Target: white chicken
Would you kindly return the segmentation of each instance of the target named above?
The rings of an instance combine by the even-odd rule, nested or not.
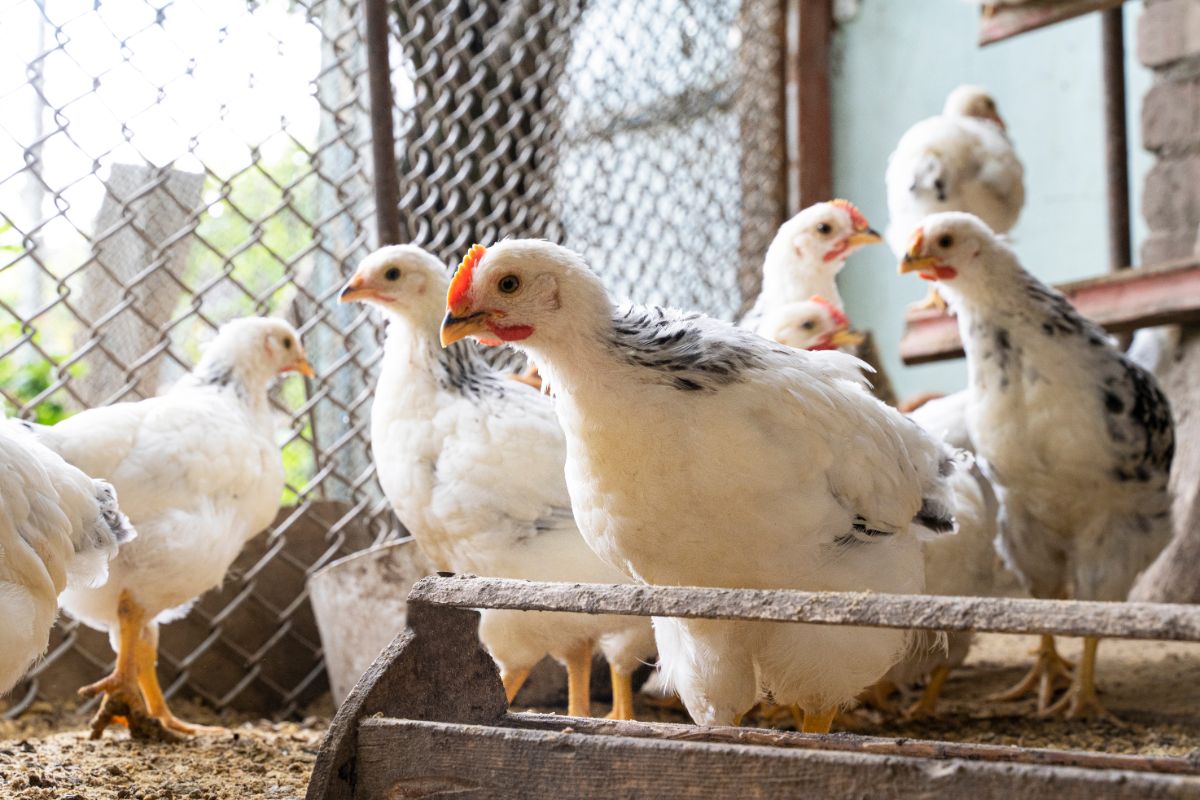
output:
[[[109,561],[135,534],[118,507],[115,490],[107,482],[91,478],[36,441],[19,423],[0,418],[0,612],[5,622],[0,628],[0,693],[8,692],[45,651],[58,610],[58,595],[68,586],[90,586],[105,582]]]
[[[416,245],[384,247],[364,260],[341,294],[341,302],[359,300],[382,308],[390,322],[372,413],[372,446],[380,483],[398,515],[429,557],[444,569],[493,576],[537,580],[610,583],[628,580],[591,553],[575,526],[563,473],[565,444],[550,399],[489,366],[471,341],[443,350],[437,339],[449,278],[443,263]],[[498,663],[510,703],[534,665],[548,653],[568,668],[569,714],[586,717],[590,712],[589,671],[597,644],[610,663],[614,697],[613,718],[633,718],[632,672],[654,653],[653,633],[647,618],[493,610],[481,613],[480,638]]]
[[[446,345],[468,336],[513,342],[533,356],[556,390],[555,405],[567,442],[567,481],[576,520],[587,542],[605,561],[639,581],[656,584],[913,593],[923,588],[921,549],[913,528],[949,531],[952,497],[943,476],[954,464],[943,445],[865,391],[861,362],[843,353],[795,351],[702,315],[642,307],[615,311],[599,280],[573,251],[542,241],[517,240],[472,249],[451,283],[441,337]],[[759,699],[802,707],[806,731],[828,731],[836,710],[885,673],[906,648],[906,633],[896,630],[700,620],[655,620],[661,666],[697,724],[732,724]],[[466,481],[486,464],[462,464],[455,477]]]
[[[954,491],[954,516],[958,526],[958,535],[936,537],[922,542],[923,548],[927,594],[954,596],[990,596],[995,592],[996,556],[994,544],[998,526],[998,502],[990,483],[976,465],[968,469],[957,469],[949,478]],[[915,649],[890,671],[887,680],[898,686],[909,686],[927,677],[928,681],[920,699],[907,712],[914,717],[934,714],[943,685],[951,670],[965,662],[973,639],[972,632],[947,632],[945,640]],[[909,414],[910,419],[957,450],[973,452],[973,447],[966,429],[967,392],[959,392],[948,396],[929,400]]]
[[[138,535],[111,563],[108,581],[97,587],[68,589],[61,597],[63,609],[88,625],[108,632],[118,657],[112,675],[79,691],[85,696],[107,693],[93,721],[94,738],[116,717],[122,718],[135,736],[162,737],[165,731],[188,734],[206,731],[176,718],[167,706],[156,674],[158,625],[184,616],[200,594],[219,585],[245,543],[268,526],[277,513],[285,479],[267,388],[279,373],[294,371],[313,376],[295,329],[279,319],[243,318],[224,324],[193,371],[160,397],[86,410],[52,427],[36,429],[38,439],[88,474],[103,477],[115,486]]]
[[[889,159],[885,179],[890,220],[886,234],[889,245],[898,258],[902,256],[911,233],[926,215],[948,211],[968,212],[980,217],[996,232],[1005,233],[1015,225],[1024,204],[1023,167],[1006,133],[1005,125],[990,94],[981,87],[965,85],[956,88],[948,95],[942,114],[917,123],[904,134]],[[940,300],[933,291],[918,307],[942,307]]]
[[[832,350],[860,345],[864,339],[863,335],[852,331],[845,313],[830,302],[819,296],[814,296],[808,300],[790,303],[772,309],[765,314],[757,327],[757,333],[765,338],[793,348],[807,350]]]
[[[1011,250],[977,217],[957,212],[928,217],[913,235],[899,270],[935,280],[957,316],[968,364],[968,424],[972,440],[1000,500],[1000,552],[1034,597],[1115,601],[1125,599],[1135,579],[1167,543],[1171,530],[1168,478],[1175,444],[1170,405],[1153,377],[1114,347],[1102,329],[1076,312],[1066,299],[1024,270]],[[1081,662],[1060,702],[1049,705],[1055,682],[1068,676],[1069,668],[1057,654],[1052,637],[1044,636],[1035,667],[1007,697],[1017,697],[1038,688],[1040,711],[1063,711],[1069,716],[1105,713],[1095,694],[1094,669],[1098,639],[1086,638]]]
[[[848,257],[863,246],[881,241],[857,207],[847,200],[837,199],[810,206],[782,224],[769,247],[763,263],[762,287],[754,305],[739,321],[740,327],[757,331],[763,319],[769,312],[787,304],[806,301],[815,295],[824,298],[840,310],[843,306],[835,278],[847,262]]]

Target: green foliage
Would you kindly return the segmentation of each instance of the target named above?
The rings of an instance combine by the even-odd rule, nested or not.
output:
[[[45,360],[21,361],[12,355],[0,360],[0,388],[22,406],[30,404],[56,382],[56,367],[54,363]],[[52,397],[41,400],[34,408],[34,422],[51,426],[69,415],[67,408]],[[0,327],[0,341],[15,339],[21,335],[20,323],[11,323]],[[81,373],[80,365],[75,365],[68,371],[74,376]]]

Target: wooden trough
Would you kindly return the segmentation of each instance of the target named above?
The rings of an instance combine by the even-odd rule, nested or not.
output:
[[[1099,798],[1200,798],[1200,759],[1155,757],[855,736],[847,734],[819,735],[740,728],[705,728],[678,724],[623,722],[510,712],[495,664],[477,641],[478,607],[952,630],[1187,641],[1200,641],[1200,607],[1174,605],[635,586],[540,583],[443,575],[420,580],[410,592],[406,631],[395,638],[363,676],[339,710],[322,745],[307,794],[308,800],[411,798],[449,795],[474,798],[659,798],[858,797],[1095,800]]]

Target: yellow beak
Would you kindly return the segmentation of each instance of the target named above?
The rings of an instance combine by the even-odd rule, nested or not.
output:
[[[440,330],[440,339],[442,346],[446,347],[468,336],[490,332],[486,325],[489,315],[485,311],[476,312],[464,317],[455,317],[452,312],[448,311],[442,323]]]
[[[342,290],[339,296],[338,303],[342,304],[355,301],[365,293],[363,288],[365,281],[360,275],[355,274]]]
[[[860,333],[847,329],[834,331],[831,335],[829,341],[836,347],[855,347],[863,343],[865,339],[865,334]]]
[[[904,257],[898,267],[899,274],[904,274],[914,272],[919,272],[927,275],[936,276],[936,268],[939,263],[938,259],[932,256],[920,257],[914,257],[911,252]]]
[[[867,229],[853,233],[847,240],[848,246],[853,248],[881,242],[882,238],[880,234],[873,229]]]
[[[316,377],[316,374],[311,365],[305,356],[301,355],[298,361],[293,364],[291,369],[306,377],[311,379]]]

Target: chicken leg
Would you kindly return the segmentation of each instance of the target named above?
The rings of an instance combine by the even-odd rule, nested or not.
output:
[[[1049,709],[1055,689],[1072,683],[1071,663],[1057,653],[1053,636],[1043,633],[1039,646],[1035,652],[1037,656],[1034,664],[1021,681],[1009,689],[998,694],[992,695],[989,699],[996,701],[1009,701],[1019,699],[1035,691],[1038,697],[1038,713],[1044,713]]]
[[[918,701],[908,708],[905,715],[909,719],[915,719],[934,716],[942,688],[951,670],[949,666],[942,664],[934,668],[930,674],[929,680]]]
[[[149,715],[155,719],[165,728],[176,733],[192,736],[199,734],[220,734],[226,732],[224,728],[190,724],[175,717],[168,706],[157,677],[157,657],[158,635],[157,626],[152,623],[143,627],[142,631],[136,642],[135,661],[137,673],[137,682],[146,704]]]
[[[137,642],[145,621],[145,612],[127,591],[122,591],[117,602],[118,636],[116,660],[113,672],[101,680],[78,689],[79,696],[89,698],[104,693],[103,701],[91,721],[91,739],[98,739],[106,728],[114,722],[128,726],[132,737],[138,739],[174,739],[158,721],[148,714],[137,680]]]
[[[801,729],[803,733],[815,733],[826,734],[830,732],[833,721],[837,714],[837,707],[814,713],[805,712],[803,722]]]
[[[634,702],[632,680],[632,673],[622,671],[610,664],[610,676],[612,685],[613,705],[611,712],[607,715],[607,719],[620,720],[634,720]]]
[[[1116,723],[1117,719],[1100,704],[1095,687],[1095,664],[1099,641],[1098,637],[1085,637],[1083,643],[1083,651],[1079,666],[1067,691],[1059,700],[1045,710],[1046,714],[1062,714],[1069,719],[1092,717],[1104,718]]]
[[[532,668],[524,668],[513,671],[502,671],[501,678],[505,692],[507,701],[511,707],[511,705],[530,674]]]
[[[585,717],[590,716],[590,681],[593,650],[594,646],[592,640],[584,640],[566,654],[565,658],[568,675],[568,715],[573,716]]]

